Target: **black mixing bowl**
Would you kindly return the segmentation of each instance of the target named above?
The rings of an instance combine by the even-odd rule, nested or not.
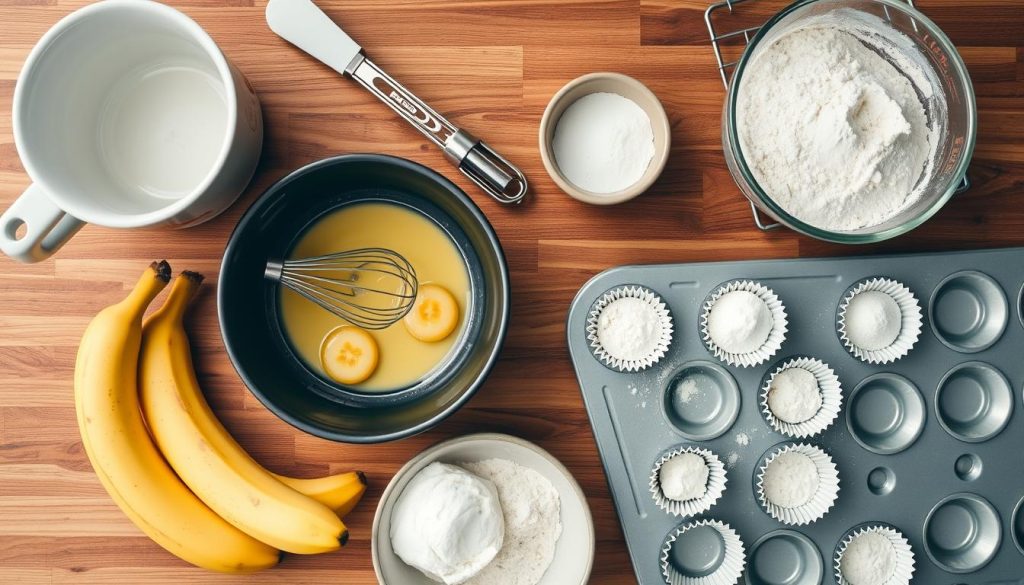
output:
[[[441,175],[408,160],[381,155],[346,155],[315,162],[290,174],[269,188],[243,215],[227,244],[219,278],[218,311],[222,335],[232,364],[253,394],[272,412],[303,431],[331,440],[364,443],[394,440],[426,430],[455,411],[470,398],[489,373],[505,336],[509,314],[509,277],[502,249],[488,221],[464,192]],[[267,259],[286,257],[300,236],[315,220],[342,206],[371,201],[386,202],[415,209],[435,222],[455,243],[468,269],[472,299],[465,329],[446,361],[418,383],[389,392],[362,392],[327,379],[308,367],[293,351],[282,330],[278,313],[278,285],[264,278]]]

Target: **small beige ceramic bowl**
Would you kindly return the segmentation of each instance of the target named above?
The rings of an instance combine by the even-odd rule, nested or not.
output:
[[[601,205],[612,205],[632,199],[647,190],[660,175],[666,164],[671,144],[671,130],[665,110],[655,94],[637,79],[618,73],[598,72],[578,77],[565,85],[554,95],[545,110],[540,124],[539,135],[539,145],[543,163],[550,176],[561,189],[573,198],[587,203]],[[650,120],[653,132],[655,153],[646,171],[639,181],[625,189],[610,193],[596,193],[578,188],[566,178],[558,167],[552,147],[553,138],[560,117],[568,107],[583,96],[601,92],[615,93],[631,100],[642,108]]]
[[[551,564],[538,585],[585,585],[589,579],[594,557],[595,535],[591,514],[582,490],[569,472],[558,460],[536,445],[525,440],[504,434],[482,433],[451,439],[427,449],[412,459],[401,468],[387,486],[377,507],[372,529],[372,559],[377,578],[381,585],[436,585],[436,583],[415,569],[405,564],[392,550],[390,534],[391,515],[395,502],[413,476],[432,462],[439,461],[449,463],[471,462],[495,458],[506,459],[535,470],[551,482],[559,494],[562,530]]]

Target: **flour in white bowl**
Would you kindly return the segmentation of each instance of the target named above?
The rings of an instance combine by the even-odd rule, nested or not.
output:
[[[932,162],[939,138],[938,124],[929,125],[922,100],[933,93],[924,69],[891,43],[880,41],[878,29],[868,32],[826,21],[786,32],[763,49],[747,66],[739,90],[737,109],[740,148],[760,188],[789,214],[810,225],[832,231],[851,231],[884,223],[915,203],[932,171]]]
[[[474,474],[493,483],[497,490],[503,513],[505,533],[502,547],[492,561],[463,585],[535,585],[539,583],[554,558],[555,548],[562,531],[559,493],[551,482],[537,471],[504,459],[489,459],[484,461],[461,463],[461,467]]]

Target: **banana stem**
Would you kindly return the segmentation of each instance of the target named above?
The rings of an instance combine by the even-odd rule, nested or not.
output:
[[[170,278],[171,268],[165,260],[160,261],[151,263],[135,285],[132,291],[121,303],[127,310],[141,315],[152,301],[166,286]]]
[[[175,278],[167,298],[163,306],[158,310],[158,314],[163,318],[174,320],[182,319],[187,306],[199,289],[204,278],[201,274],[190,271],[185,271]]]

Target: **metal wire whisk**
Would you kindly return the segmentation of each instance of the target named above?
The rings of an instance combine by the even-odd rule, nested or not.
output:
[[[402,319],[412,307],[417,295],[418,281],[414,268],[403,256],[391,250],[382,248],[364,248],[308,258],[288,260],[268,260],[264,276],[288,288],[351,324],[370,330],[384,329]]]

